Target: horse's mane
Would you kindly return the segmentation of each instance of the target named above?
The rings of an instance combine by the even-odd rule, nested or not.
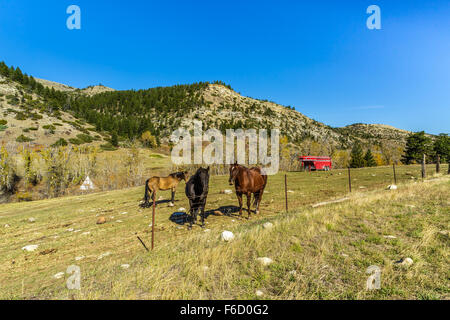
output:
[[[177,173],[173,173],[169,175],[171,177],[180,179],[183,178],[184,174],[184,172],[175,172]]]

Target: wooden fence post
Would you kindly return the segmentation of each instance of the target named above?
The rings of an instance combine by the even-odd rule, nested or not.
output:
[[[439,174],[440,172],[440,155],[437,155],[436,169],[436,173]]]
[[[352,192],[351,181],[351,174],[350,170],[351,171],[350,167],[348,167],[348,176],[349,186],[349,190],[350,194]]]
[[[153,194],[153,202],[152,219],[152,229],[151,234],[152,232],[151,246],[152,251],[154,248],[154,237],[155,219],[155,208],[156,206],[155,201],[156,195],[154,191]]]
[[[285,200],[286,208],[286,212],[288,212],[288,205],[287,190],[287,176],[285,173]]]
[[[393,167],[394,179],[394,184],[397,185],[397,181],[396,172],[395,163],[393,163]]]
[[[422,179],[425,179],[426,177],[426,156],[427,155],[423,154],[422,165]]]

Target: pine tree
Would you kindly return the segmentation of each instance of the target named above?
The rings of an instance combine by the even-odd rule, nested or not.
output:
[[[360,145],[359,144],[355,144],[351,152],[351,156],[350,167],[353,168],[360,168],[364,167],[365,163],[364,160],[363,151]]]
[[[421,162],[424,154],[429,156],[432,155],[432,142],[431,138],[427,137],[424,131],[411,134],[407,139],[405,153],[402,157],[402,161],[404,164],[419,163]]]
[[[373,155],[370,149],[368,149],[364,157],[365,165],[368,167],[373,167],[377,166],[377,164]]]
[[[114,147],[118,147],[119,143],[118,145],[118,136],[116,132],[114,131],[111,136],[111,143]]]
[[[442,162],[450,162],[450,136],[447,135],[442,133],[435,140],[433,148],[436,155],[439,155]]]

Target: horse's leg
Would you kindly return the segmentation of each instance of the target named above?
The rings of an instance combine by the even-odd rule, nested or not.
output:
[[[260,202],[261,204],[263,192],[265,190],[262,190],[258,192],[258,196],[256,204],[256,214],[259,214]]]
[[[242,193],[237,193],[237,195],[239,203],[239,216],[241,219],[242,215],[243,201],[242,197]]]
[[[205,221],[205,213],[206,199],[204,199],[203,202],[201,210],[201,220],[202,224],[201,227],[204,228],[205,224],[204,219]]]
[[[251,217],[251,193],[247,193],[246,196],[247,196],[247,200],[248,214],[248,219],[252,218]]]
[[[193,220],[194,216],[193,202],[190,198],[189,201],[190,205],[190,209],[189,214],[190,212],[189,220],[189,224],[188,229],[192,229]]]
[[[174,203],[175,193],[175,188],[172,188],[171,193],[171,199],[172,205]]]

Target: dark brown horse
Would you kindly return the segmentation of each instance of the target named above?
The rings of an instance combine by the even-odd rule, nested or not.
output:
[[[150,192],[152,193],[151,198],[155,201],[156,192],[160,190],[171,190],[172,194],[171,195],[171,205],[173,206],[176,188],[180,181],[183,180],[187,181],[189,177],[188,173],[187,171],[183,172],[171,173],[168,177],[159,177],[155,176],[147,180],[145,184],[145,188],[144,201],[143,207],[150,207]]]
[[[267,175],[265,175],[259,167],[247,168],[236,163],[230,166],[229,174],[229,182],[231,186],[234,182],[236,192],[239,202],[239,215],[242,216],[242,211],[243,203],[242,196],[245,194],[247,197],[248,215],[248,219],[250,219],[251,213],[251,195],[253,194],[255,198],[254,205],[256,204],[256,209],[255,214],[259,214],[259,208],[264,190],[267,183]]]

